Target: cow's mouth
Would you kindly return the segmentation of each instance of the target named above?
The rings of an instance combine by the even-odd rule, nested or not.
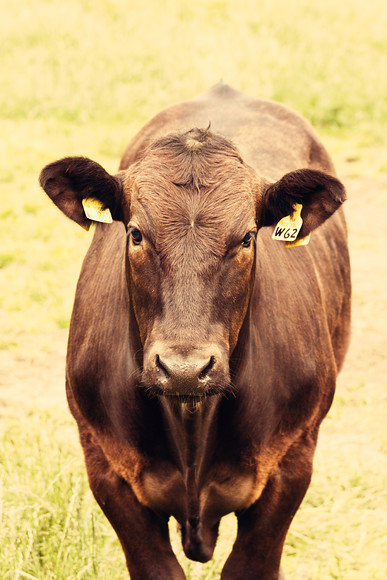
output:
[[[157,392],[158,396],[164,397],[171,400],[175,400],[181,402],[201,402],[207,398],[215,396],[221,394],[219,390],[214,389],[210,390],[200,393],[172,393],[164,391],[158,393]]]
[[[148,385],[141,383],[140,386],[145,389],[149,396],[167,400],[171,402],[196,404],[197,403],[201,403],[208,398],[219,396],[228,396],[232,391],[231,385],[226,385],[212,386],[202,390],[197,390],[193,392],[181,392],[177,390],[167,390],[156,384]]]
[[[158,396],[163,397],[167,400],[178,403],[197,404],[203,402],[203,400],[207,397],[204,395],[192,395],[182,394],[176,393],[178,394],[171,394],[163,393],[158,395]]]

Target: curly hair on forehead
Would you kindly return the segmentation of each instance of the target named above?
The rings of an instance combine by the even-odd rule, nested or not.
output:
[[[244,164],[237,149],[231,141],[219,134],[211,132],[209,128],[205,129],[195,128],[183,133],[171,133],[150,143],[144,152],[143,159],[153,160],[157,157],[160,165],[164,166],[164,171],[170,174],[170,179],[173,184],[187,186],[192,185],[196,188],[205,187],[210,187],[224,178],[227,169],[226,165],[231,168],[227,162],[231,160],[234,169],[236,164]]]

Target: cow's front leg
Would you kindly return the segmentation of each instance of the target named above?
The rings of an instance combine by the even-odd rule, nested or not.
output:
[[[85,455],[86,464],[91,489],[99,505],[115,530],[124,551],[131,580],[185,580],[185,575],[172,550],[169,537],[168,518],[159,516],[139,503],[130,486],[112,470],[102,451],[98,446],[93,446],[83,435],[82,439]]]
[[[285,459],[278,474],[270,478],[263,492],[258,501],[245,511],[237,514],[238,520],[238,533],[233,549],[222,571],[221,580],[284,580],[284,576],[280,569],[280,563],[283,546],[288,529],[295,514],[309,486],[312,470],[312,455],[310,447],[307,454],[300,460],[295,457]]]

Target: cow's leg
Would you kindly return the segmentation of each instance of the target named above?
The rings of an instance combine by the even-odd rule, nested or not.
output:
[[[124,551],[131,580],[185,580],[185,575],[172,550],[169,537],[168,518],[160,517],[150,510],[139,503],[130,486],[112,470],[101,449],[91,443],[91,439],[84,432],[81,437],[85,455],[85,460],[91,489],[101,508],[115,530]]]
[[[238,533],[233,549],[222,571],[221,580],[283,580],[284,576],[280,569],[280,563],[283,546],[289,526],[309,486],[312,470],[312,454],[310,446],[302,456],[291,451],[282,463],[278,474],[270,478],[263,492],[258,501],[245,511],[238,514]]]

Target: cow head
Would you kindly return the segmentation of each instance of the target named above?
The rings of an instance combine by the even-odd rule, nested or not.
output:
[[[47,166],[41,173],[41,186],[64,213],[85,228],[90,224],[83,211],[82,198],[96,197],[111,210],[113,218],[124,222],[127,233],[127,267],[129,291],[143,346],[142,383],[154,393],[184,399],[223,392],[230,385],[229,359],[237,343],[240,330],[246,315],[255,275],[255,241],[259,228],[275,224],[282,217],[291,214],[295,203],[303,203],[303,224],[299,236],[304,237],[329,217],[345,199],[344,188],[338,180],[321,172],[307,169],[291,172],[275,183],[268,184],[243,162],[234,146],[226,138],[196,129],[184,134],[171,134],[152,143],[137,162],[115,176],[109,175],[101,166],[85,158],[67,158]]]

